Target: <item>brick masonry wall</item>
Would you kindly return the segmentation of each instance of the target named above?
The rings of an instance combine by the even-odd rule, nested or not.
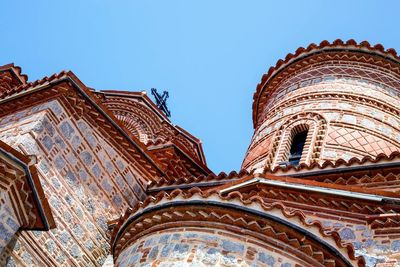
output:
[[[338,232],[341,238],[342,242],[352,244],[355,250],[355,254],[358,255],[363,256],[366,261],[366,266],[371,267],[377,266],[376,264],[399,260],[400,258],[400,237],[397,233],[397,231],[389,231],[392,229],[387,229],[383,232],[379,229],[372,229],[371,226],[362,221],[351,220],[343,218],[337,220],[333,219],[323,219],[319,216],[314,216],[307,213],[307,217],[310,222],[316,220],[321,222],[324,227],[329,230],[333,230]]]
[[[158,266],[162,267],[183,266],[252,266],[263,266],[294,267],[296,263],[302,265],[288,255],[285,258],[285,252],[270,248],[268,245],[260,243],[247,236],[240,236],[219,230],[195,228],[174,228],[176,229],[160,231],[154,234],[144,236],[128,247],[122,252],[116,261],[116,266],[122,267],[129,266]]]
[[[0,191],[0,256],[4,249],[13,237],[19,228],[19,223],[13,211],[12,205],[8,195],[6,191]]]
[[[281,153],[289,153],[284,150],[285,143],[291,140],[278,140],[277,136],[282,136],[291,119],[296,115],[303,114],[310,117],[310,114],[318,114],[324,121],[322,126],[325,130],[320,142],[321,150],[317,153],[313,153],[307,162],[302,157],[302,162],[310,163],[315,161],[321,163],[327,160],[335,161],[339,159],[348,160],[353,157],[361,158],[365,156],[374,157],[380,153],[389,154],[394,151],[400,150],[400,125],[399,110],[400,97],[382,85],[355,78],[344,78],[330,76],[329,79],[315,78],[305,83],[301,83],[294,89],[279,97],[270,100],[271,104],[267,103],[263,122],[255,131],[242,167],[249,169],[261,169],[266,166],[273,167],[280,161]],[[308,149],[312,149],[319,143],[313,138]],[[307,120],[303,123],[311,123],[311,119]]]
[[[109,137],[101,136],[96,127],[81,119],[74,118],[56,101],[45,103],[0,119],[0,139],[25,154],[37,156],[37,167],[42,185],[51,207],[58,228],[46,232],[34,231],[22,231],[17,234],[1,256],[9,266],[101,266],[109,253],[107,221],[116,218],[128,208],[144,197],[144,192],[138,172],[106,141]]]

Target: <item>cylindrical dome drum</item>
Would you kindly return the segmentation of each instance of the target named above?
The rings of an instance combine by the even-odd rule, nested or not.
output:
[[[355,157],[361,159],[368,156],[374,158],[383,153],[387,155],[400,150],[400,60],[393,49],[385,50],[381,45],[371,46],[366,42],[358,44],[352,40],[345,43],[339,40],[331,43],[325,41],[318,45],[313,44],[306,48],[299,48],[294,55],[290,54],[283,60],[281,60],[264,75],[254,95],[253,110],[253,119],[255,131],[243,163],[242,168],[261,171],[266,168],[272,169],[278,166],[320,163],[327,161],[348,160]]]

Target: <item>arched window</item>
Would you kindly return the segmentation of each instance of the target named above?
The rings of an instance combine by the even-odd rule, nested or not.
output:
[[[307,136],[308,132],[308,129],[297,133],[294,135],[292,141],[289,154],[288,156],[288,160],[289,164],[294,165],[298,165],[300,161]]]
[[[275,134],[271,146],[271,150],[265,162],[266,168],[273,169],[279,166],[298,165],[302,163],[309,165],[319,160],[321,150],[323,141],[326,135],[327,124],[325,119],[321,115],[314,113],[299,113],[294,116],[283,123],[279,129]]]

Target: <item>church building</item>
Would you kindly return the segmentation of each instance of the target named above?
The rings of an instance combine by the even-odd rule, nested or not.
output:
[[[252,115],[254,132],[240,170],[215,174],[208,168],[200,140],[182,128],[172,123],[161,100],[154,103],[145,92],[109,90],[103,91],[88,87],[69,70],[33,82],[14,64],[0,66],[0,266],[96,266],[181,267],[233,266],[316,267],[368,266],[389,267],[400,266],[400,59],[395,50],[363,42],[335,40],[300,48],[280,60],[263,75],[254,93]]]

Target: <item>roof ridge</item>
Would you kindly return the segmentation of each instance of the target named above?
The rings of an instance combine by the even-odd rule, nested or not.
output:
[[[217,181],[222,180],[228,180],[236,177],[237,178],[242,178],[248,175],[252,174],[252,172],[248,172],[247,170],[243,169],[238,172],[234,171],[232,171],[228,174],[224,173],[226,172],[221,172],[217,175],[213,173],[208,174],[210,175],[204,176],[206,175],[202,175],[195,177],[189,177],[185,178],[181,177],[173,177],[169,179],[162,178],[157,181],[151,181],[148,188],[152,188],[157,187],[174,185],[187,184],[202,182],[205,182],[215,180]]]
[[[11,90],[0,92],[0,99],[4,99],[27,90],[31,88],[45,84],[47,82],[51,82],[65,75],[72,73],[71,71],[62,70],[62,71],[52,74],[50,77],[46,76],[40,79],[20,85],[11,89]]]
[[[28,80],[28,75],[22,73],[22,69],[21,67],[16,65],[13,63],[10,63],[0,66],[0,71],[8,70],[9,69],[13,70],[20,81],[24,84],[26,84]]]

